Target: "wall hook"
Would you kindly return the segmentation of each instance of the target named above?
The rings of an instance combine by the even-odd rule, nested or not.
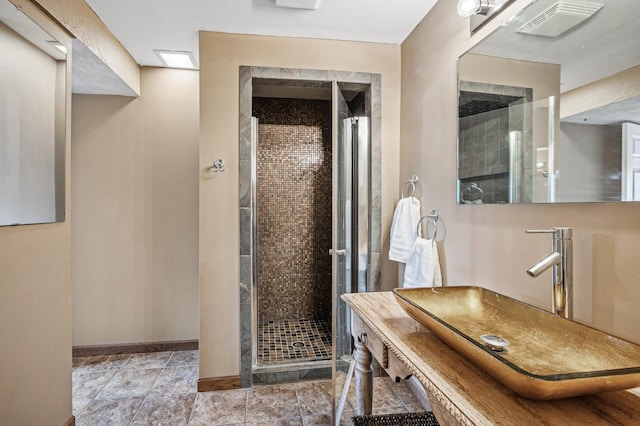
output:
[[[214,172],[221,172],[225,170],[225,164],[223,159],[216,159],[211,167],[211,170]]]

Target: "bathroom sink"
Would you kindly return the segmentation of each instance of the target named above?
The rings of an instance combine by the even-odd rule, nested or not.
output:
[[[573,321],[480,287],[464,286],[454,287],[399,289],[393,290],[396,300],[405,311],[439,338],[520,396],[538,400],[556,399],[640,387],[640,346],[625,340]]]

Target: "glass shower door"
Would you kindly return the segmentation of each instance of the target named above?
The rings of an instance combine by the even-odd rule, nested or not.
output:
[[[555,138],[557,118],[555,106],[556,100],[555,95],[549,97],[533,101],[532,105],[533,151],[532,149],[533,158],[530,160],[532,173],[532,201],[535,203],[552,203],[556,201],[556,191],[558,176],[555,154]]]
[[[350,117],[349,108],[337,83],[333,84],[333,181],[332,292],[333,296],[332,311],[332,378],[334,406],[334,420],[339,416],[346,394],[343,395],[344,383],[350,379],[350,371],[353,367],[352,352],[353,348],[350,326],[350,310],[340,296],[345,293],[365,292],[367,288],[369,215],[369,120],[365,117]]]

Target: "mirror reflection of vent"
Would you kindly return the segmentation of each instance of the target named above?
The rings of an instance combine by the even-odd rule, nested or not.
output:
[[[560,0],[530,21],[519,28],[517,32],[534,35],[550,37],[557,37],[578,25],[592,16],[604,6],[600,4],[567,0]]]

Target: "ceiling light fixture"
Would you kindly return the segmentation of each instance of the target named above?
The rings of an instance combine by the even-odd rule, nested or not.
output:
[[[486,15],[489,11],[493,5],[493,0],[458,0],[457,7],[457,13],[462,17],[469,17],[477,14]]]
[[[321,0],[276,0],[276,6],[281,7],[302,9],[313,10],[320,8]]]
[[[66,55],[67,53],[67,48],[63,45],[57,41],[53,40],[49,40],[48,43],[50,43],[50,44],[61,52]]]
[[[197,64],[195,58],[191,52],[183,51],[155,50],[153,51],[158,57],[162,63],[165,67],[185,69],[197,69]]]

